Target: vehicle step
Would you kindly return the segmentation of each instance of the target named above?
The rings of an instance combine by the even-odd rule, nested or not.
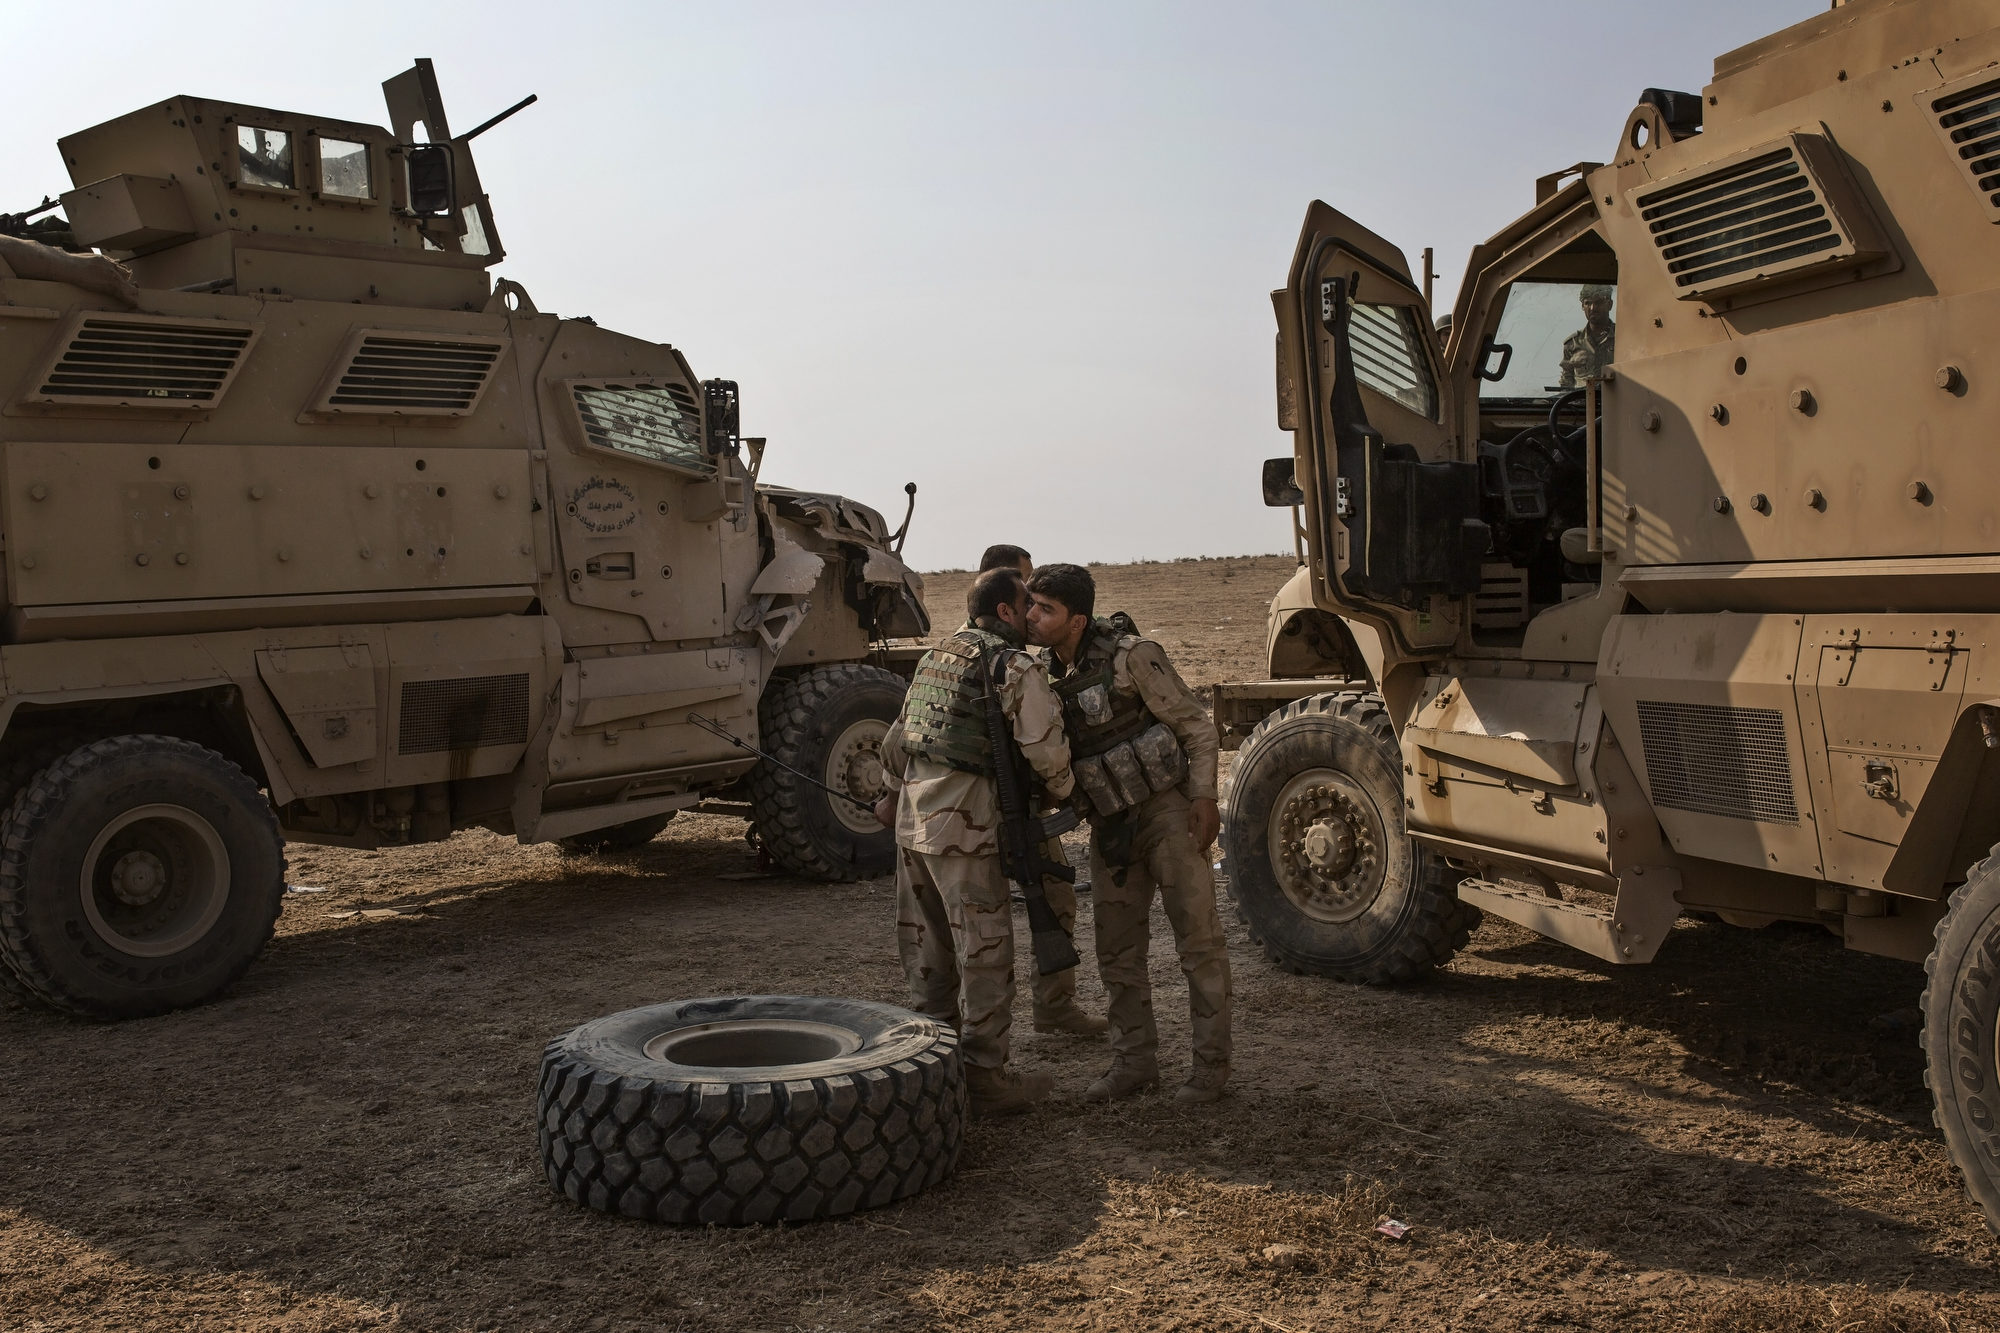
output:
[[[1623,964],[1650,962],[1678,910],[1669,886],[1662,913],[1646,900],[1643,911],[1623,911],[1598,906],[1595,901],[1551,897],[1532,886],[1466,879],[1458,885],[1458,896],[1467,903],[1608,962]],[[1621,889],[1619,908],[1630,906],[1624,902],[1628,890]]]

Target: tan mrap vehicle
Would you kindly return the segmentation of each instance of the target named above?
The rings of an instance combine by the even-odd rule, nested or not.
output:
[[[1278,308],[1280,426],[1295,433],[1292,456],[1265,465],[1266,500],[1293,507],[1305,558],[1270,611],[1268,681],[1218,688],[1217,721],[1236,758],[1223,844],[1240,909],[1272,958],[1290,968],[1373,982],[1407,979],[1449,959],[1482,909],[1619,965],[1649,962],[1683,909],[1747,926],[1817,921],[1865,952],[1928,962],[1925,1040],[1938,1121],[1978,1203],[2000,1218],[2000,774],[2000,477],[1989,448],[2000,377],[2000,28],[1986,0],[1856,0],[1720,58],[1702,95],[1647,91],[1602,164],[1584,163],[1539,181],[1535,208],[1474,250],[1444,338],[1399,249],[1323,203],[1312,205]]]
[[[283,887],[283,839],[370,848],[436,840],[474,825],[594,849],[648,840],[674,811],[705,801],[750,816],[768,854],[789,871],[838,880],[887,871],[892,842],[865,807],[882,789],[875,749],[904,692],[881,642],[926,631],[920,585],[879,513],[850,499],[757,486],[762,440],[738,441],[735,384],[698,380],[676,348],[538,311],[519,285],[488,280],[503,251],[465,135],[451,136],[428,61],[385,84],[391,128],[178,96],[62,140],[65,221],[12,219],[0,241],[0,776],[10,805],[0,837],[0,973],[15,989],[83,1016],[122,1018],[200,1001],[243,972],[271,934]]]

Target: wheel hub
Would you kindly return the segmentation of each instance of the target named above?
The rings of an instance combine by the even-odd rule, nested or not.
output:
[[[1304,856],[1315,872],[1323,877],[1337,877],[1343,875],[1353,864],[1357,848],[1357,841],[1351,828],[1345,823],[1318,822],[1307,831],[1304,840]]]
[[[129,906],[143,906],[157,899],[164,890],[168,881],[166,866],[159,856],[148,850],[141,849],[128,852],[117,859],[111,870],[110,885],[113,894],[121,902]]]
[[[854,801],[830,800],[835,817],[850,829],[861,834],[881,831],[872,814],[872,806],[888,791],[880,749],[889,725],[878,719],[865,719],[847,727],[829,748],[826,769],[827,785],[852,797]]]
[[[181,805],[161,803],[130,808],[108,820],[84,855],[78,886],[85,918],[102,941],[125,955],[152,958],[169,956],[198,943],[220,917],[230,892],[230,861],[219,832],[202,814]]]
[[[1384,867],[1382,820],[1372,800],[1349,776],[1332,769],[1318,769],[1300,775],[1287,784],[1271,810],[1267,840],[1271,863],[1281,889],[1305,914],[1324,921],[1343,922],[1363,914],[1380,893]]]

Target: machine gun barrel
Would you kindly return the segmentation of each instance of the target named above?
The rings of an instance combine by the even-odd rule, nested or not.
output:
[[[468,142],[539,100],[537,95],[531,94],[509,108],[490,118],[462,136],[459,142]]]
[[[1043,882],[1045,875],[1073,883],[1075,872],[1071,866],[1051,860],[1043,850],[1046,839],[1055,830],[1032,818],[1028,810],[1025,760],[1012,740],[993,671],[993,654],[983,654],[981,663],[985,686],[985,713],[1000,811],[999,846],[1003,873],[1021,887],[1030,923],[1032,945],[1039,974],[1047,975],[1076,967],[1080,961],[1071,938],[1045,897]]]
[[[15,214],[0,213],[0,235],[17,235],[21,229],[29,220],[60,206],[60,201],[51,196],[45,196],[41,203],[21,213]]]

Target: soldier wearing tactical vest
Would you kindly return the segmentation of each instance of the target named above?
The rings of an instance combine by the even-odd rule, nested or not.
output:
[[[1051,800],[1067,799],[1073,786],[1060,712],[1042,664],[1025,650],[1026,591],[1018,570],[1002,568],[980,575],[968,595],[968,623],[922,657],[886,752],[885,779],[898,793],[894,817],[898,848],[898,942],[915,1010],[958,1028],[974,1114],[993,1115],[1019,1110],[1049,1094],[1054,1080],[1046,1073],[1022,1074],[1011,1067],[1009,1033],[1014,995],[1014,930],[1010,892],[998,855],[999,804],[984,701],[989,671],[1012,736]]]
[[[1057,563],[1039,568],[1029,582],[1031,640],[1051,650],[1051,680],[1062,707],[1080,809],[1092,820],[1091,865],[1096,951],[1109,1002],[1113,1064],[1085,1093],[1089,1099],[1110,1101],[1158,1084],[1157,1033],[1151,1005],[1148,965],[1150,911],[1157,892],[1172,929],[1189,992],[1194,1067],[1175,1098],[1196,1103],[1217,1100],[1228,1077],[1231,1045],[1229,965],[1207,850],[1219,830],[1217,738],[1199,698],[1181,681],[1158,644],[1111,620],[1093,620],[1095,587],[1088,569]]]

